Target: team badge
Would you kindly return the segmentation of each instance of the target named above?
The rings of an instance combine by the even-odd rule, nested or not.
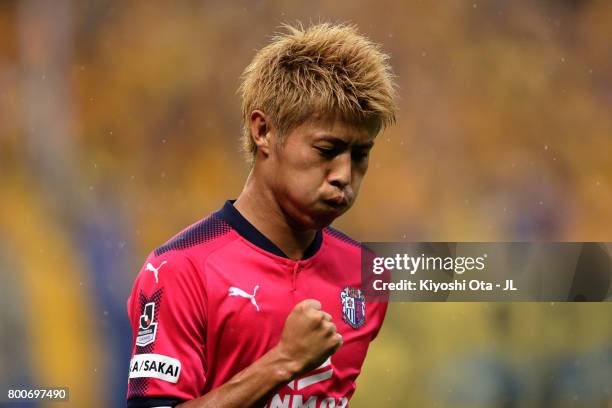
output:
[[[156,335],[157,328],[157,324],[154,320],[155,312],[155,302],[150,302],[144,305],[143,313],[140,317],[138,335],[136,339],[136,345],[141,347],[145,346],[154,342]]]
[[[360,289],[357,288],[345,287],[342,291],[340,295],[342,302],[342,313],[343,321],[350,325],[352,328],[356,329],[360,327],[365,323],[366,315],[366,307],[365,298]]]

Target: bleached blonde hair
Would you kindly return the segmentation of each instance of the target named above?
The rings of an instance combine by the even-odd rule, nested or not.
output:
[[[284,31],[273,37],[271,43],[258,51],[252,61],[243,72],[239,91],[242,101],[242,112],[244,123],[242,142],[243,148],[249,159],[253,160],[256,150],[250,129],[250,115],[257,108],[265,113],[270,124],[281,138],[314,115],[330,115],[361,126],[366,126],[377,134],[384,128],[394,123],[396,109],[394,76],[388,62],[389,56],[382,51],[380,46],[357,32],[356,25],[321,23],[304,28],[300,23],[294,26],[287,24],[282,25]]]

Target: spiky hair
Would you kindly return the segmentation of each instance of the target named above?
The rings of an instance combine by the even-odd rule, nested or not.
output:
[[[293,25],[283,24],[284,31],[274,36],[270,44],[258,51],[243,73],[239,93],[241,97],[244,126],[242,138],[243,148],[252,161],[256,150],[250,131],[250,115],[257,108],[265,113],[273,128],[281,138],[313,115],[331,115],[356,124],[371,127],[376,133],[395,122],[395,91],[394,76],[388,62],[389,56],[382,51],[380,46],[357,32],[356,25],[321,23],[304,28],[301,24]]]

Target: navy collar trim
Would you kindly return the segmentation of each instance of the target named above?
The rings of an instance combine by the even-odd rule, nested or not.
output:
[[[289,259],[289,257],[277,246],[257,229],[235,208],[233,204],[236,200],[227,200],[222,208],[213,214],[224,220],[245,239],[260,248],[275,255]],[[309,258],[318,251],[322,244],[322,231],[318,230],[313,241],[306,250],[303,255],[302,260]]]

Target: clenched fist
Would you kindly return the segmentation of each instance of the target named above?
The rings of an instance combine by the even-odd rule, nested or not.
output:
[[[312,299],[307,299],[297,304],[287,318],[277,348],[279,352],[291,361],[292,369],[296,377],[319,366],[330,356],[335,353],[342,343],[342,337],[336,330],[336,326],[331,320],[331,315],[321,310],[321,305],[319,301]]]

